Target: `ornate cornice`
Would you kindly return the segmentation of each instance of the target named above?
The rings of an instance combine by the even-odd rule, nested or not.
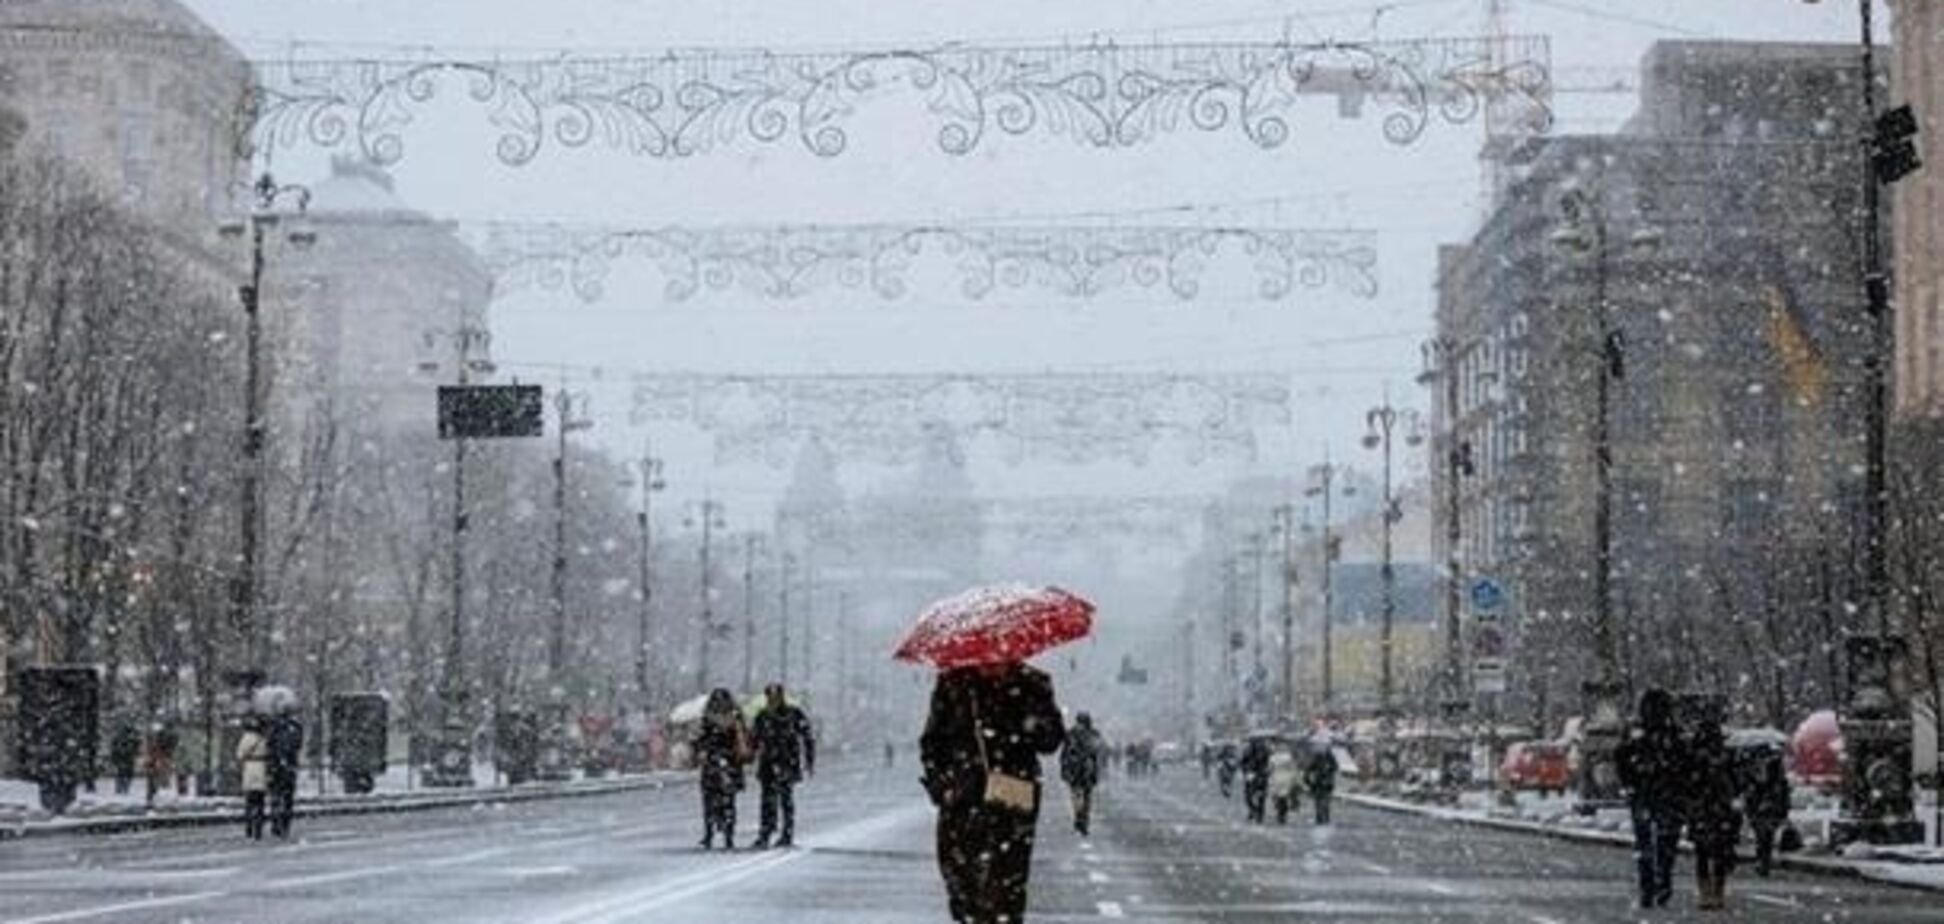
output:
[[[1188,226],[1078,227],[906,226],[901,225],[628,229],[538,225],[477,225],[470,233],[502,292],[566,289],[587,302],[600,299],[615,263],[634,259],[654,267],[663,279],[662,297],[679,302],[710,290],[787,300],[830,289],[861,291],[889,301],[906,296],[923,263],[948,265],[960,296],[975,300],[1006,290],[1023,290],[1081,299],[1124,290],[1162,290],[1184,301],[1197,297],[1210,267],[1231,257],[1247,263],[1259,298],[1280,301],[1297,290],[1331,288],[1365,299],[1377,293],[1375,235],[1367,231]]]
[[[572,149],[594,144],[655,158],[682,158],[789,142],[818,157],[835,157],[851,147],[851,117],[887,95],[917,97],[931,120],[930,141],[945,154],[966,155],[999,135],[1051,134],[1094,148],[1127,147],[1178,131],[1233,132],[1260,149],[1279,149],[1299,137],[1295,112],[1305,96],[1335,96],[1340,114],[1356,117],[1367,104],[1381,110],[1381,135],[1394,144],[1414,143],[1434,121],[1460,125],[1484,117],[1494,131],[1515,134],[1545,131],[1551,119],[1549,43],[1542,37],[1432,39],[1366,43],[1247,42],[1006,46],[953,45],[930,49],[782,53],[759,49],[689,49],[600,58],[565,56],[520,60],[413,57],[265,62],[259,66],[258,131],[261,144],[353,149],[378,164],[398,161],[419,109],[454,88],[480,107],[497,133],[496,156],[507,165],[526,165],[550,144]]]

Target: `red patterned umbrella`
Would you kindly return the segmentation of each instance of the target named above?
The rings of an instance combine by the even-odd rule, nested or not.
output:
[[[1058,588],[1009,585],[977,588],[934,603],[925,610],[895,653],[896,659],[946,668],[1024,660],[1050,648],[1090,635],[1094,604]]]

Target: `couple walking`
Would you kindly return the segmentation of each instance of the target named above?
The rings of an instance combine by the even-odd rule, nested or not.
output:
[[[241,787],[245,802],[245,831],[248,839],[262,839],[267,815],[271,832],[277,838],[288,838],[291,828],[304,734],[303,724],[295,714],[294,704],[286,703],[278,708],[274,717],[252,714],[245,719],[244,730],[237,743],[236,755],[241,771]]]
[[[776,846],[788,847],[793,844],[795,816],[794,787],[808,775],[815,775],[815,743],[810,721],[804,711],[788,701],[782,684],[772,684],[766,687],[764,705],[752,724],[746,723],[741,709],[728,689],[717,688],[710,694],[694,744],[703,801],[704,834],[700,847],[711,850],[719,832],[725,849],[733,849],[737,816],[736,797],[745,786],[745,769],[753,759],[761,791],[760,828],[754,848],[767,849],[775,839]]]

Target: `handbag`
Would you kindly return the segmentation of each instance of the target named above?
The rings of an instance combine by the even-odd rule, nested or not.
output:
[[[994,770],[990,765],[977,703],[976,696],[972,701],[974,735],[985,780],[983,799],[985,804],[1026,814],[1034,813],[1038,804],[1038,787],[1035,782]]]

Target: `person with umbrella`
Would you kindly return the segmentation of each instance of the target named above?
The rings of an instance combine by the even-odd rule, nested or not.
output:
[[[244,822],[246,837],[252,840],[261,840],[263,834],[268,776],[269,746],[263,732],[263,720],[260,715],[252,714],[244,719],[242,732],[238,740],[235,753],[240,772],[240,789],[244,798]]]
[[[1765,738],[1755,739],[1751,732],[1742,742],[1731,737],[1730,747],[1740,753],[1737,762],[1743,769],[1743,802],[1754,841],[1757,874],[1765,879],[1771,874],[1778,833],[1786,827],[1791,807],[1791,790],[1783,755],[1784,738],[1777,733],[1774,739]]]
[[[289,837],[294,815],[294,806],[304,739],[304,727],[297,715],[295,695],[285,695],[275,701],[273,717],[269,720],[266,735],[268,755],[268,810],[272,835],[280,839]]]
[[[795,820],[793,787],[807,775],[813,775],[815,770],[815,742],[810,721],[802,709],[787,700],[784,688],[779,682],[766,686],[764,706],[755,718],[753,727],[757,758],[757,775],[761,790],[760,831],[754,847],[765,850],[780,827],[779,848],[792,846]]]
[[[1091,629],[1092,604],[1054,588],[1007,587],[972,591],[931,606],[896,653],[900,660],[930,664],[940,669],[920,745],[923,786],[938,812],[937,854],[952,919],[963,924],[1016,924],[1024,919],[1035,832],[1041,801],[1041,756],[1058,750],[1067,736],[1049,675],[1024,663],[1024,659],[1061,643],[1085,636]]]
[[[722,834],[725,849],[733,850],[737,795],[745,785],[744,769],[748,761],[750,749],[749,738],[742,712],[728,689],[717,688],[709,694],[693,745],[694,760],[699,770],[699,779],[703,802],[704,836],[699,845],[705,850],[711,849],[717,831]]]

